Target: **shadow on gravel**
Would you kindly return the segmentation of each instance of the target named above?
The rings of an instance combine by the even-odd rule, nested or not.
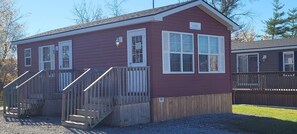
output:
[[[35,117],[31,117],[19,118],[21,119],[17,118],[9,117],[4,117],[5,121],[8,122],[13,122],[20,123],[22,125],[61,125],[61,121],[59,117],[49,117],[33,116]]]
[[[239,129],[244,131],[253,133],[270,134],[296,134],[297,130],[297,122],[293,122],[289,121],[281,120],[273,118],[261,117],[249,115],[232,114],[234,115],[229,117],[231,118],[226,118],[222,120],[221,121],[222,124],[229,125],[231,130],[233,128]]]

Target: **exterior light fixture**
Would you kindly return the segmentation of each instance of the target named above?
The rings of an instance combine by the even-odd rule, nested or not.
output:
[[[120,36],[118,37],[117,37],[115,42],[117,47],[119,47],[122,42],[123,44],[123,38],[124,37]]]
[[[262,57],[262,61],[265,62],[267,59],[267,55],[263,55]]]

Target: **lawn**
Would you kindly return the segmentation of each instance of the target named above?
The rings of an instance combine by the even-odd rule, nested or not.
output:
[[[0,100],[0,107],[3,106],[3,102],[4,101]]]
[[[235,127],[248,132],[260,133],[275,134],[279,133],[286,134],[296,133],[297,131],[297,108],[277,107],[266,106],[244,105],[233,105],[233,113],[239,115],[239,118],[234,120],[235,119],[226,121]]]

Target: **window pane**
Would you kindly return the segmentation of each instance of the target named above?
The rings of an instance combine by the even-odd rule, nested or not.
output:
[[[210,53],[214,53],[218,54],[219,52],[219,48],[218,43],[219,45],[218,38],[216,37],[210,37]]]
[[[208,72],[208,55],[199,55],[199,68],[200,72]]]
[[[28,48],[26,51],[25,49],[25,57],[30,57],[31,56],[31,52]]]
[[[186,34],[182,35],[183,41],[183,52],[193,52],[193,41],[192,37],[193,39],[192,35],[184,35]]]
[[[181,70],[181,57],[180,56],[182,55],[178,54],[170,54],[170,64],[171,72],[180,72]]]
[[[199,40],[198,38],[199,42],[198,44],[199,48],[199,53],[208,53],[208,37],[206,36],[199,36]]]
[[[210,71],[218,71],[218,56],[216,55],[211,55],[210,58]]]
[[[183,54],[183,71],[188,72],[192,72],[193,70],[193,58],[192,54]]]
[[[26,58],[25,63],[26,61],[25,65],[31,65],[31,58]]]
[[[290,54],[284,54],[284,62],[289,64],[293,64],[294,63],[293,58],[293,54],[292,53]]]
[[[43,61],[50,61],[50,48],[48,47],[44,47],[43,50]]]
[[[285,71],[294,71],[293,64],[288,64],[290,65],[285,65]]]
[[[181,35],[179,34],[174,33],[170,33],[170,51],[173,52],[181,52]]]
[[[62,49],[62,62],[63,64],[62,63],[63,68],[68,68],[69,66],[69,46],[63,46]]]
[[[142,36],[133,36],[132,39],[132,62],[135,63],[142,63],[143,61],[143,47]]]

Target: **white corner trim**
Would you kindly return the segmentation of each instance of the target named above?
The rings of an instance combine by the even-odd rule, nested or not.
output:
[[[232,50],[231,53],[240,53],[251,52],[266,51],[280,50],[293,49],[297,49],[297,46],[288,46],[286,47],[280,47],[266,48],[257,48],[253,49],[239,50]]]

